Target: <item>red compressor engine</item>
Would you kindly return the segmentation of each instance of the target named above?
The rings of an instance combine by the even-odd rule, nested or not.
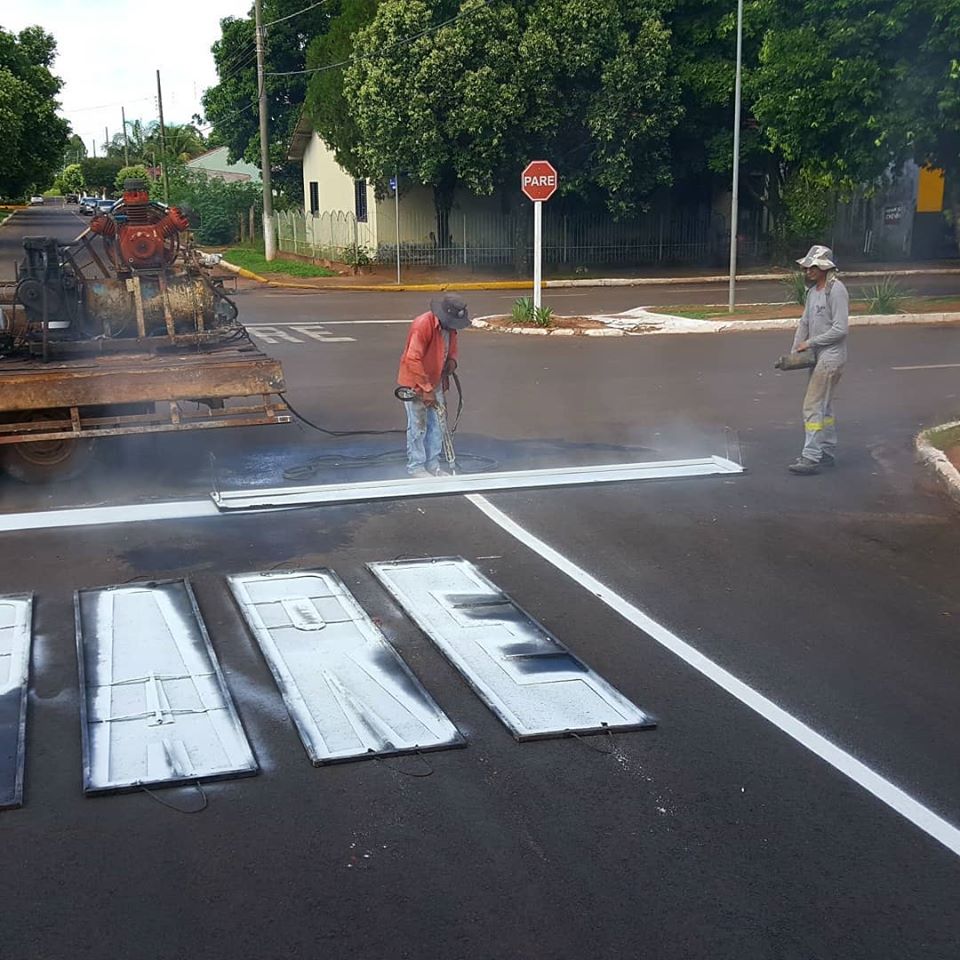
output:
[[[155,269],[171,265],[179,251],[179,234],[189,229],[188,219],[180,209],[150,201],[146,183],[141,180],[126,180],[123,197],[108,213],[96,215],[90,225],[90,231],[102,237],[119,273],[132,269]]]

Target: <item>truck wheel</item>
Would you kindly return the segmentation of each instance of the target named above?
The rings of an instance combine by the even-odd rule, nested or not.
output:
[[[2,448],[2,465],[8,475],[23,483],[32,484],[44,484],[69,480],[80,474],[87,465],[91,457],[94,441],[90,439],[64,439],[60,440],[43,440],[5,445]]]

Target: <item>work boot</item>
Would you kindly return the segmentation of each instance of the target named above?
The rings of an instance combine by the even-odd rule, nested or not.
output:
[[[836,460],[834,456],[827,453],[823,453],[820,462],[820,467],[832,468],[836,466]]]
[[[798,460],[788,466],[788,470],[792,473],[799,475],[811,475],[818,474],[820,470],[820,465],[816,462],[805,457],[801,456]]]

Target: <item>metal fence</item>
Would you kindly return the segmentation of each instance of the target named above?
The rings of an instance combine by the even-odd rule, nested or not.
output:
[[[727,220],[710,209],[648,214],[631,220],[615,221],[602,212],[579,214],[554,213],[547,204],[543,217],[543,263],[568,267],[572,271],[597,265],[687,264],[722,265],[728,249]],[[522,263],[532,256],[532,217],[487,211],[451,211],[447,224],[447,237],[438,241],[436,216],[421,210],[405,210],[400,206],[400,259],[402,264],[484,267]],[[330,211],[310,217],[294,210],[277,214],[278,243],[280,250],[317,259],[346,260],[357,247],[376,262],[395,263],[397,254],[397,226],[393,205],[385,202],[378,207],[376,230],[370,223],[358,222],[351,211]],[[741,259],[763,259],[770,251],[766,239],[742,238],[740,248]]]

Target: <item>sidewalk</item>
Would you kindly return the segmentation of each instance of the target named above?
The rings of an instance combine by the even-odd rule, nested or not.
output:
[[[531,290],[532,279],[501,279],[495,276],[481,277],[467,269],[440,271],[434,268],[412,267],[401,272],[410,280],[398,284],[387,277],[395,276],[395,268],[377,266],[371,274],[310,279],[270,279],[222,260],[220,265],[239,276],[273,287],[313,290],[353,290],[365,292],[391,292],[465,290]],[[730,276],[707,268],[651,268],[643,268],[643,274],[612,277],[588,277],[545,279],[543,288],[606,287],[616,286],[629,287],[696,284],[727,284]],[[960,277],[960,259],[935,261],[886,263],[851,262],[841,273],[843,277],[862,278],[891,276],[899,278],[918,276],[953,275]],[[791,272],[786,267],[765,267],[737,275],[737,281],[780,281]]]

